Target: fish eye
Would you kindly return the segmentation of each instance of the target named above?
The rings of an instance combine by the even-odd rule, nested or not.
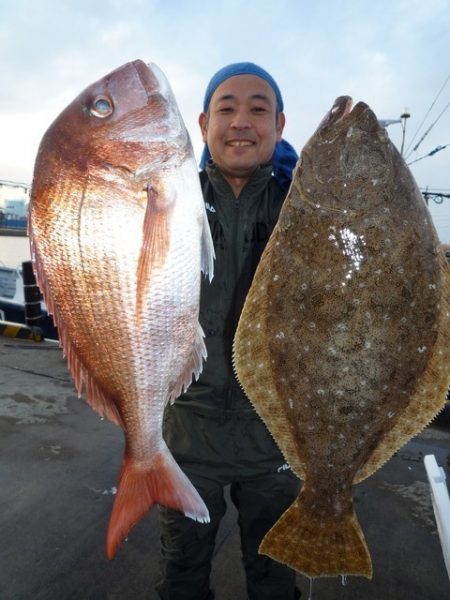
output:
[[[90,108],[90,113],[94,116],[101,118],[107,117],[111,115],[114,109],[113,103],[112,103],[111,99],[106,96],[97,96],[92,102]]]

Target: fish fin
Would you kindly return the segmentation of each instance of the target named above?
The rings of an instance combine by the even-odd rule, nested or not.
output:
[[[449,336],[450,292],[450,271],[445,254],[438,246],[438,254],[440,263],[442,292],[439,304],[440,312],[436,320],[439,324],[437,331],[437,337],[433,347],[429,354],[428,361],[419,381],[409,397],[408,407],[397,415],[392,427],[383,437],[356,475],[354,483],[358,483],[371,475],[390,459],[392,455],[408,441],[422,431],[444,407],[450,384],[448,365],[450,357],[450,351],[448,342]]]
[[[144,299],[147,291],[152,269],[163,266],[168,252],[170,240],[169,241],[168,209],[173,201],[165,199],[165,193],[164,189],[160,190],[149,184],[147,188],[147,203],[143,226],[143,235],[142,244],[137,269],[137,306],[139,315],[144,305]]]
[[[114,402],[84,366],[77,353],[66,332],[66,328],[61,320],[55,320],[55,324],[57,324],[60,343],[70,371],[77,391],[78,397],[81,397],[82,391],[84,386],[86,394],[86,402],[102,417],[106,418],[121,428],[125,428],[122,418]]]
[[[201,269],[205,276],[208,276],[210,283],[213,277],[215,253],[211,232],[206,212],[206,208],[203,212],[202,238],[201,239]]]
[[[339,517],[333,516],[321,518],[307,509],[300,495],[296,500],[286,511],[264,537],[259,548],[259,553],[266,555],[310,577],[326,577],[342,575],[361,575],[372,579],[372,562],[358,521],[353,509],[349,514]]]
[[[267,341],[270,337],[268,327],[270,320],[267,294],[260,290],[268,288],[267,280],[260,286],[252,286],[249,291],[241,314],[233,342],[232,363],[235,375],[243,390],[258,414],[265,424],[275,442],[280,449],[286,461],[297,476],[301,479],[305,479],[305,469],[299,457],[295,427],[292,420],[288,419],[287,412],[283,406],[278,387],[279,383],[279,372],[274,369],[269,345]],[[270,265],[269,261],[274,243],[271,236],[265,250],[265,265]],[[266,273],[272,278],[274,273],[269,266]],[[255,365],[266,365],[266,368],[255,369]],[[255,323],[259,322],[257,335],[255,335]]]
[[[192,382],[192,376],[197,380],[203,368],[203,361],[207,356],[207,352],[204,340],[204,332],[199,322],[197,325],[197,330],[193,345],[191,354],[182,373],[169,395],[169,400],[172,405],[175,400],[181,393],[186,391]]]
[[[32,237],[31,248],[32,261],[37,283],[44,297],[48,311],[53,317],[54,323],[58,330],[59,345],[61,346],[74,382],[78,397],[81,397],[84,384],[86,391],[86,400],[91,407],[101,416],[106,418],[120,427],[124,428],[124,424],[115,404],[85,367],[79,357],[74,346],[67,333],[67,328],[56,304],[53,300],[53,295],[49,287],[40,256],[34,244]]]
[[[106,556],[111,560],[115,555],[123,540],[134,525],[151,509],[155,503],[181,512],[186,516],[202,523],[208,523],[210,519],[208,509],[197,491],[175,461],[168,448],[164,446],[157,454],[152,457],[151,464],[145,465],[136,461],[126,452],[124,458],[119,479],[118,489],[113,506],[108,528],[106,542]]]
[[[86,402],[102,417],[104,417],[123,429],[125,429],[125,425],[120,414],[115,404],[108,394],[103,391],[101,387],[93,377],[86,371],[84,377],[86,393]]]

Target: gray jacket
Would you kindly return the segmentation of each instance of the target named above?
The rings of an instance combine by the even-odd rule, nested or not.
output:
[[[216,409],[228,411],[240,410],[249,411],[253,409],[235,377],[232,366],[232,343],[243,305],[261,255],[277,221],[286,192],[281,189],[272,175],[272,165],[260,167],[253,175],[237,199],[218,168],[210,162],[200,174],[201,183],[216,256],[213,279],[211,283],[206,278],[202,278],[200,309],[200,322],[205,333],[208,356],[199,379],[175,403],[193,404],[197,409],[208,411]]]

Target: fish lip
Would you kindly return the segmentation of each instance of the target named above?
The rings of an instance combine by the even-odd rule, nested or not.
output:
[[[154,63],[151,62],[147,63],[141,60],[136,60],[132,62],[143,87],[147,92],[148,98],[158,95],[165,100],[168,104],[173,103],[173,105],[177,106],[176,99],[174,95],[169,82],[163,71]]]
[[[372,110],[368,104],[362,101],[359,101],[353,106],[352,98],[348,96],[341,96],[335,100],[335,102],[330,112],[335,118],[334,123],[340,122],[348,118],[348,121],[357,121],[363,119],[368,122],[371,121],[379,123]]]
[[[182,162],[186,157],[190,155],[191,147],[190,138],[179,110],[178,104],[169,82],[163,71],[153,62],[146,63],[139,59],[132,62],[141,83],[147,94],[148,101],[155,97],[159,97],[161,101],[165,104],[167,111],[167,130],[164,135],[165,141],[176,145],[179,150],[182,151],[176,162]]]
[[[346,95],[337,97],[331,108],[325,116],[319,126],[319,129],[327,129],[332,127],[347,117],[352,111],[353,101],[351,97]]]
[[[357,116],[369,113],[373,113],[373,112],[369,105],[362,101],[359,101],[354,107],[352,111],[351,111],[354,116],[357,117]]]
[[[350,96],[345,95],[337,97],[329,113],[334,117],[335,120],[341,120],[345,118],[352,110],[353,104],[353,100]]]
[[[131,62],[135,70],[144,89],[147,90],[147,95],[149,88],[155,91],[153,93],[158,93],[160,86],[160,82],[159,78],[155,75],[151,67],[143,61],[138,59]]]
[[[153,62],[146,63],[146,67],[157,81],[159,85],[158,91],[161,95],[167,99],[171,98],[176,104],[174,95],[169,82],[163,71]]]
[[[359,101],[354,107],[352,97],[344,95],[336,98],[332,107],[325,116],[318,128],[318,131],[323,138],[336,129],[336,132],[342,128],[347,129],[356,123],[359,123],[361,129],[374,130],[379,129],[379,124],[371,108],[366,103]]]
[[[351,112],[351,118],[352,124],[356,123],[361,131],[365,131],[373,134],[383,130],[375,114],[368,104],[361,101],[356,104]]]

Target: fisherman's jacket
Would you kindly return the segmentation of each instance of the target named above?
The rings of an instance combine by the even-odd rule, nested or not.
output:
[[[208,356],[199,379],[190,386],[186,392],[175,403],[192,404],[197,410],[246,411],[253,410],[234,374],[232,364],[232,343],[246,296],[262,253],[276,223],[286,194],[279,186],[273,176],[271,165],[260,167],[253,175],[237,198],[217,167],[210,162],[199,175],[216,255],[212,282],[202,276],[200,307],[200,323],[204,331]]]

